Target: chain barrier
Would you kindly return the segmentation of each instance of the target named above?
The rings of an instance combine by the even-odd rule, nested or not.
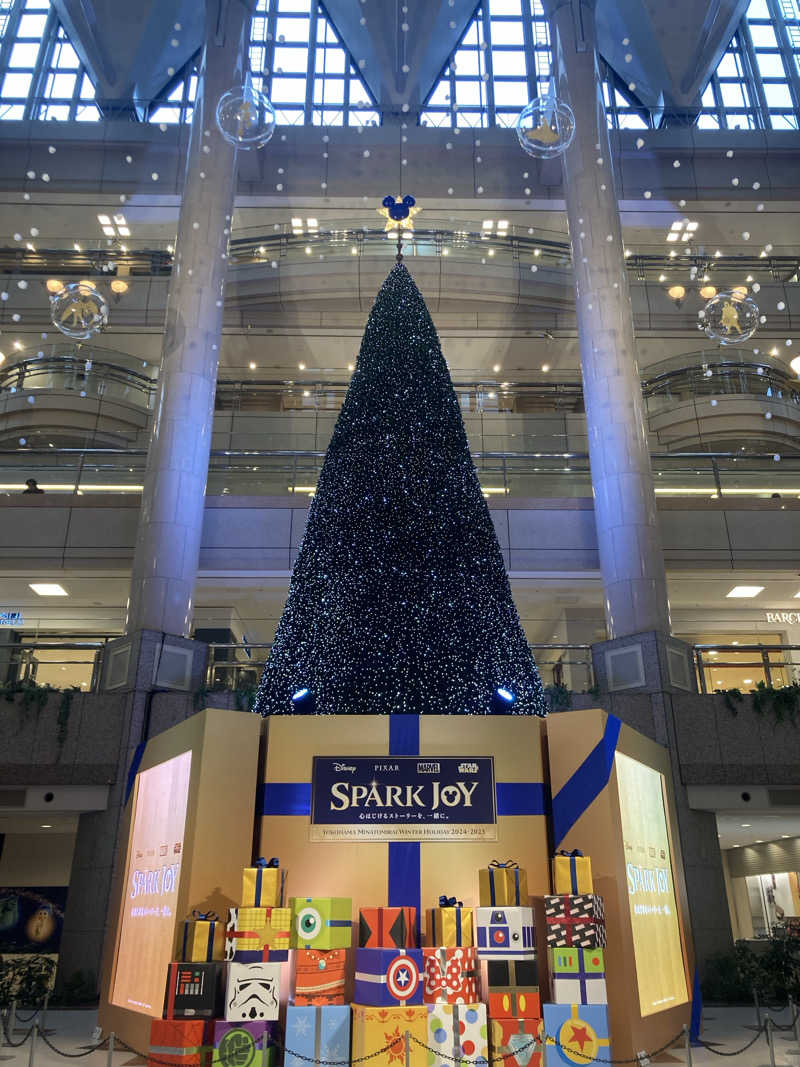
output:
[[[659,1048],[647,1053],[628,1058],[619,1059],[599,1057],[562,1044],[554,1037],[544,1032],[534,1037],[526,1044],[518,1046],[510,1053],[488,1058],[488,1064],[505,1063],[510,1055],[515,1056],[537,1047],[554,1046],[574,1059],[607,1065],[641,1064],[643,1058],[652,1060],[687,1037],[687,1030],[684,1028]],[[40,1038],[51,1051],[60,1056],[73,1059],[83,1058],[106,1047],[113,1038],[112,1048],[129,1052],[147,1061],[149,1067],[174,1067],[174,1061],[161,1059],[130,1045],[111,1033],[94,1045],[78,1052],[67,1052],[57,1047],[35,1022],[19,1041],[13,1041],[9,1033],[7,1015],[2,1013],[2,1032],[7,1047],[20,1048],[33,1036]],[[375,1059],[396,1048],[399,1043],[408,1040],[439,1059],[457,1064],[470,1062],[470,1058],[451,1055],[438,1048],[432,1048],[408,1030],[390,1043],[368,1054],[354,1059],[336,1060],[324,1060],[292,1050],[280,1041],[270,1040],[268,1045],[301,1061],[323,1067],[348,1067]],[[694,1043],[716,1056],[730,1058],[738,1056],[751,1049],[765,1032],[769,1041],[769,1029],[788,1031],[793,1029],[800,1018],[798,1010],[789,1024],[779,1025],[768,1019],[758,1029],[754,1036],[742,1048],[730,1051],[720,1049],[697,1037]],[[238,1067],[251,1067],[249,1062]],[[251,1054],[251,1061],[255,1054],[255,1049]]]

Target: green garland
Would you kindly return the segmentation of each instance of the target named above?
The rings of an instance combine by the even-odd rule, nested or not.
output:
[[[69,720],[75,695],[81,693],[80,686],[68,687],[62,690],[47,684],[39,685],[32,681],[12,682],[0,686],[0,695],[9,703],[15,703],[16,697],[21,696],[19,706],[21,711],[28,712],[34,708],[38,717],[53,694],[61,694],[56,719],[57,728],[56,735],[58,743],[61,747],[67,738]]]
[[[797,726],[800,713],[800,684],[795,683],[779,688],[768,686],[763,682],[759,682],[755,689],[750,690],[753,710],[757,715],[764,717],[771,714],[776,725],[788,722]],[[722,696],[726,707],[735,718],[738,714],[739,706],[746,696],[737,687],[726,690],[718,689],[714,692]]]

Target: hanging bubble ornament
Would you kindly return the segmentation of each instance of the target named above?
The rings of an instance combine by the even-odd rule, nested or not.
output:
[[[243,86],[234,87],[222,95],[216,108],[216,122],[221,134],[226,141],[238,148],[247,150],[263,148],[274,135],[276,123],[276,113],[269,99],[251,84],[248,79]]]
[[[87,339],[100,331],[108,324],[108,305],[102,294],[92,284],[82,281],[66,285],[51,297],[51,321],[63,334],[76,339]]]
[[[575,116],[569,105],[550,92],[547,96],[536,98],[529,102],[519,115],[516,124],[517,135],[522,149],[528,154],[537,158],[551,158],[563,154],[573,140],[575,132]]]
[[[736,291],[725,291],[719,293],[706,304],[701,316],[702,327],[708,337],[724,345],[732,345],[746,341],[755,333],[759,320],[759,308],[753,299]]]

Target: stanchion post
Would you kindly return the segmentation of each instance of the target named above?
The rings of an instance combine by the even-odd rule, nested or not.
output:
[[[44,998],[43,1005],[41,1011],[41,1022],[40,1024],[42,1032],[45,1032],[46,1026],[46,1018],[49,1000],[49,993],[47,993]]]
[[[800,1014],[797,1007],[792,999],[790,997],[790,1001],[792,1016],[792,1025],[795,1042],[800,1046]]]
[[[112,1067],[112,1062],[114,1050],[114,1038],[115,1036],[113,1031],[110,1031],[108,1038],[107,1061],[107,1067]]]
[[[406,1067],[410,1067],[410,1032],[407,1028],[404,1034],[405,1066]]]
[[[34,1067],[35,1048],[38,1031],[38,1024],[34,1020],[31,1030],[28,1063],[28,1067]]]
[[[693,1067],[690,1030],[689,1026],[685,1023],[683,1024],[684,1044],[684,1048],[686,1055],[686,1059],[687,1067]]]
[[[760,1006],[758,994],[757,990],[754,986],[753,991],[753,995],[756,1014],[756,1024],[759,1030],[762,1026],[762,1022]]]
[[[15,997],[11,1002],[11,1005],[9,1018],[8,1033],[13,1040],[13,1036],[16,1025],[16,1015],[17,1001]]]
[[[773,1031],[773,1023],[771,1017],[767,1016],[765,1027],[766,1029],[766,1035],[769,1049],[770,1067],[776,1067],[775,1062],[774,1036]]]

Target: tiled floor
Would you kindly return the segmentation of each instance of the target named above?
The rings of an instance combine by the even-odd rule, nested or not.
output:
[[[755,1012],[753,1008],[727,1008],[710,1006],[705,1011],[702,1037],[720,1052],[732,1051],[743,1047],[754,1035]],[[91,1011],[53,1011],[47,1016],[48,1039],[62,1051],[74,1053],[91,1044],[92,1032],[96,1023],[96,1013]],[[770,1067],[769,1051],[763,1035],[749,1050],[736,1057],[722,1057],[704,1048],[692,1048],[693,1065],[722,1067],[726,1064],[736,1067]],[[40,1040],[36,1047],[33,1067],[65,1067],[69,1063],[77,1065],[84,1063],[89,1067],[98,1067],[107,1063],[108,1057],[106,1051],[96,1051],[80,1059],[68,1060],[57,1055]],[[775,1067],[800,1067],[800,1048],[789,1032],[775,1031]],[[0,1046],[0,1067],[28,1067],[30,1049],[27,1043],[19,1049]],[[125,1067],[142,1062],[124,1050],[113,1054],[113,1067]],[[664,1062],[686,1063],[684,1049],[677,1047],[664,1057]],[[777,1023],[786,1024],[789,1020],[788,1009],[773,1016]],[[27,1026],[13,1034],[14,1040],[21,1040]]]

